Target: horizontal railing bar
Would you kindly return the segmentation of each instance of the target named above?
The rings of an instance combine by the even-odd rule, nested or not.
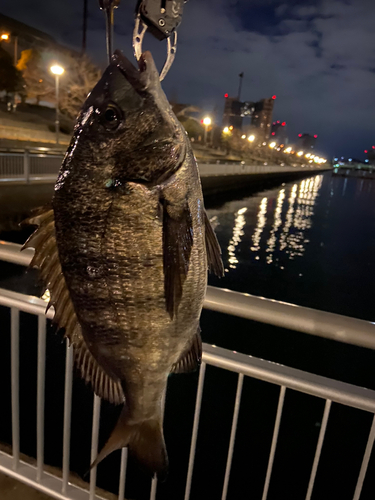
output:
[[[314,309],[238,292],[209,286],[204,304],[206,309],[269,324],[276,326],[358,346],[375,349],[375,323],[337,314]],[[20,253],[21,245],[0,241],[0,259],[22,265],[28,265],[33,255],[33,250],[28,249]]]
[[[12,291],[0,288],[0,306],[15,307],[21,311],[37,315],[44,314],[47,306],[47,302],[40,298],[33,296],[27,295]],[[52,307],[51,307],[46,314],[46,318],[53,319],[54,315],[54,311]]]
[[[66,494],[61,493],[61,489],[62,479],[45,471],[41,482],[36,482],[36,466],[20,461],[17,471],[12,470],[12,457],[0,450],[0,471],[7,475],[56,499],[61,500],[89,500],[89,492],[71,483]],[[93,500],[105,500],[104,497],[96,495]]]
[[[207,364],[235,372],[239,373],[301,392],[363,410],[375,413],[375,391],[356,386],[286,366],[214,346],[203,344],[203,361]]]
[[[204,307],[211,310],[269,324],[276,326],[358,346],[375,349],[375,323],[337,314],[309,308],[252,295],[214,287],[208,287],[207,294]]]
[[[209,364],[247,375],[310,394],[375,413],[375,391],[361,388],[341,382],[332,380],[330,386],[328,383],[329,379],[277,364],[242,354],[232,352],[228,350],[205,344],[204,361]],[[0,305],[17,308],[23,311],[34,314],[43,314],[47,303],[41,299],[0,288]],[[47,318],[53,318],[54,313],[51,307],[47,314]]]

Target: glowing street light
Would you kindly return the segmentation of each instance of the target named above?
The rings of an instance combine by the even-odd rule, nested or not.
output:
[[[207,143],[207,137],[208,127],[211,125],[212,121],[210,117],[205,117],[202,121],[205,127],[204,142],[205,146]]]
[[[305,156],[306,158],[310,158],[311,154],[309,153],[308,152]]]
[[[61,76],[64,72],[65,71],[64,68],[58,65],[52,65],[50,69],[53,74],[56,75]]]
[[[5,33],[2,33],[0,37],[0,39],[4,41],[8,41],[9,39],[9,34]]]
[[[255,136],[254,135],[250,135],[248,138],[249,143],[250,142],[254,142],[255,138]]]
[[[269,145],[269,146],[271,149],[275,148],[276,144],[276,142],[271,142]]]
[[[293,147],[289,147],[285,149],[284,152],[285,153],[289,154],[290,152],[291,154],[292,148]]]
[[[223,130],[224,135],[225,134],[229,134],[230,132],[229,127],[225,127]]]
[[[55,75],[56,100],[56,109],[55,122],[56,140],[56,144],[59,144],[59,130],[60,126],[59,121],[59,77],[65,72],[64,68],[56,64],[50,67],[50,71]]]
[[[245,134],[241,136],[241,139],[246,139],[246,135]]]
[[[297,156],[301,156],[300,157],[302,156],[304,152],[303,151],[299,151],[297,154]]]

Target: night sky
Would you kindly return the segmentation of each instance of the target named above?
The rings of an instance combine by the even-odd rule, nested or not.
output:
[[[273,118],[287,122],[289,136],[292,141],[300,133],[318,134],[318,149],[329,156],[340,155],[364,158],[363,150],[375,143],[375,0],[334,0],[281,2],[276,0],[190,0],[186,5],[182,24],[179,29],[179,41],[176,59],[163,85],[168,97],[179,101],[198,105],[208,113],[216,108],[222,112],[225,92],[235,97],[238,89],[238,73],[245,72],[241,98],[252,101],[277,94]],[[36,27],[50,34],[58,41],[74,48],[81,48],[82,0],[2,0],[0,10],[4,14]],[[96,0],[89,0],[88,53],[96,63],[105,66],[105,47],[104,18]],[[131,37],[136,0],[122,0],[115,16],[115,47],[123,50],[128,57],[132,55]],[[159,65],[162,65],[166,44],[150,37],[145,40],[144,47],[151,50]]]

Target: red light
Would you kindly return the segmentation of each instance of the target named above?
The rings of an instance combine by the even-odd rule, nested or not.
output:
[[[286,124],[286,122],[282,122],[282,126],[285,126]]]
[[[372,149],[375,149],[375,146],[372,146]]]
[[[204,122],[202,118],[201,120],[201,124],[205,123]]]
[[[272,132],[273,137],[275,134],[275,132]]]
[[[314,138],[317,138],[319,136],[315,135],[314,134]]]
[[[368,150],[363,150],[365,151],[363,152],[367,154],[368,152]]]
[[[277,122],[278,123],[280,123],[279,119]]]
[[[228,98],[229,96],[228,92],[227,94],[226,92],[224,95],[225,98]]]
[[[276,99],[276,95],[274,95],[273,94],[272,99]]]
[[[298,137],[302,137],[302,134],[298,134]]]

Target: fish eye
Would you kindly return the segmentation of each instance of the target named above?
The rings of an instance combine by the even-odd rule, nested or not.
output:
[[[118,107],[113,104],[109,104],[102,113],[102,119],[104,126],[108,129],[113,130],[117,129],[122,119],[122,114]]]

